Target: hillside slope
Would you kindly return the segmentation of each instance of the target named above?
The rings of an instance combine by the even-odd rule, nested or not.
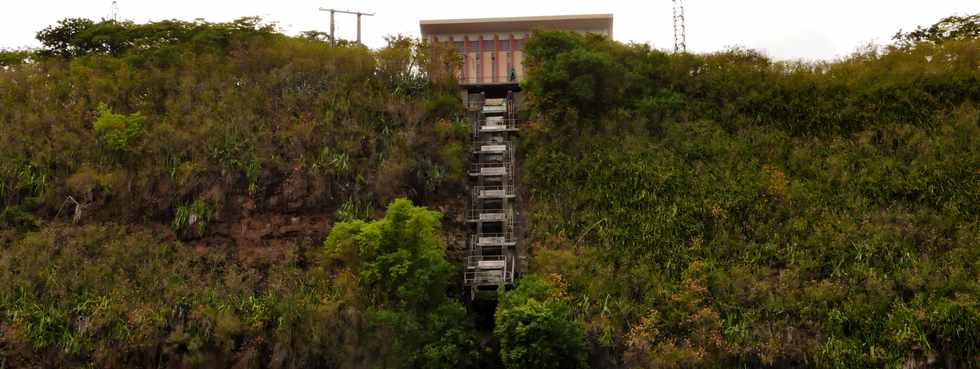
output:
[[[525,130],[524,182],[530,192],[533,271],[561,281],[592,343],[595,367],[976,367],[980,342],[980,41],[925,43],[861,52],[835,63],[810,64],[776,63],[752,51],[735,50],[705,55],[669,55],[641,45],[624,45],[598,37],[559,33],[539,33],[527,46],[529,68],[528,95],[534,109],[532,128]]]
[[[325,253],[324,240],[335,223],[379,218],[390,201],[402,196],[446,213],[442,228],[417,230],[421,234],[444,232],[448,241],[428,245],[442,261],[462,246],[451,237],[462,229],[461,218],[467,127],[456,116],[462,111],[455,84],[448,74],[453,61],[449,53],[403,38],[392,38],[388,47],[373,51],[357,45],[333,45],[315,38],[285,36],[251,18],[219,24],[169,21],[145,24],[68,19],[38,34],[47,47],[37,54],[6,54],[0,72],[0,351],[0,367],[198,367],[345,368],[441,363],[448,366],[480,359],[470,321],[460,302],[448,300],[460,280],[450,268],[421,287],[440,290],[447,300],[410,305],[375,302],[374,285],[362,285],[361,267]],[[400,204],[391,214],[413,213]]]
[[[147,24],[68,19],[39,33],[43,51],[0,53],[0,368],[72,367],[145,368],[730,368],[976,368],[980,345],[980,44],[974,36],[945,39],[939,30],[883,49],[870,49],[831,64],[776,63],[755,52],[737,49],[707,55],[671,54],[593,36],[540,32],[526,45],[529,79],[523,86],[530,107],[520,143],[532,271],[499,297],[492,324],[462,298],[458,261],[468,139],[453,71],[452,52],[398,37],[378,51],[348,44],[331,46],[314,33],[289,38],[251,18],[225,23],[167,21]]]

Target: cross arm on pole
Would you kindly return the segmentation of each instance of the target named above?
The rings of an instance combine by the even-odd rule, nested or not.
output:
[[[321,11],[326,11],[338,13],[349,14],[363,16],[374,16],[375,14],[376,13],[371,13],[359,12],[347,10],[332,9],[324,8],[323,9],[322,7],[318,9]]]
[[[342,10],[326,8],[320,8],[318,10],[326,12],[330,12],[330,41],[332,44],[336,44],[335,33],[335,24],[334,17],[335,13],[349,14],[357,16],[357,42],[361,44],[361,20],[362,16],[374,16],[374,13],[359,12],[347,10]]]

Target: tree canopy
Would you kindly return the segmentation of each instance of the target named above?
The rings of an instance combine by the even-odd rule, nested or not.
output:
[[[405,309],[416,311],[428,311],[446,300],[445,292],[451,268],[446,258],[444,242],[441,237],[440,213],[421,207],[415,207],[408,199],[397,199],[388,206],[384,219],[370,222],[357,220],[335,224],[325,242],[328,256],[353,272],[358,278],[372,306]]]
[[[892,38],[901,45],[908,46],[920,42],[927,42],[938,44],[948,41],[963,40],[967,40],[980,38],[980,14],[960,16],[956,15],[943,18],[938,22],[928,27],[919,26],[915,30],[907,32],[900,31]]]
[[[408,199],[397,199],[388,206],[384,218],[368,222],[357,220],[336,223],[324,243],[328,259],[338,263],[338,267],[349,270],[359,285],[358,295],[368,312],[375,339],[388,341],[377,345],[389,354],[376,359],[386,367],[403,367],[422,366],[434,368],[454,367],[479,360],[481,354],[471,331],[467,330],[465,311],[460,303],[448,298],[446,292],[450,281],[451,267],[447,259],[441,232],[441,213],[413,205]]]
[[[209,48],[223,50],[237,42],[241,42],[254,37],[282,37],[271,24],[263,24],[258,17],[245,17],[226,23],[190,22],[171,20],[143,24],[139,24],[128,21],[107,20],[98,22],[83,18],[67,18],[38,32],[36,37],[42,44],[41,54],[68,58],[94,54],[120,55],[131,50],[145,50],[169,46],[188,45],[198,48]]]

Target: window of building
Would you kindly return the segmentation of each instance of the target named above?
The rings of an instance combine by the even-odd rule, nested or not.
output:
[[[498,77],[498,69],[499,69],[497,60],[496,55],[496,53],[492,53],[491,55],[490,53],[491,59],[491,76],[495,81]]]
[[[465,53],[464,46],[465,48],[465,43],[462,41],[455,41],[454,44],[454,46],[457,52],[463,54],[461,53]]]
[[[483,44],[484,51],[494,51],[495,49],[495,44],[494,40],[485,40],[484,39]]]
[[[500,47],[501,51],[510,51],[510,40],[508,39],[504,40],[501,40],[500,43]]]
[[[523,50],[524,44],[525,39],[517,39],[516,42],[516,46],[515,50]]]
[[[479,45],[480,45],[478,40],[474,40],[469,42],[469,52],[479,52]]]

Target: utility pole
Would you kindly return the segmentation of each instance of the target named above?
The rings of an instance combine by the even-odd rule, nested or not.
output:
[[[326,11],[330,12],[330,40],[332,44],[336,44],[335,31],[335,13],[357,15],[357,42],[361,44],[361,34],[362,16],[373,16],[376,14],[372,13],[361,12],[346,10],[330,9],[322,7],[318,9],[321,11]]]
[[[117,1],[112,1],[111,6],[111,14],[110,16],[112,21],[118,21],[118,16],[119,10]]]
[[[674,43],[674,53],[682,52],[686,52],[686,30],[683,0],[673,0]]]

